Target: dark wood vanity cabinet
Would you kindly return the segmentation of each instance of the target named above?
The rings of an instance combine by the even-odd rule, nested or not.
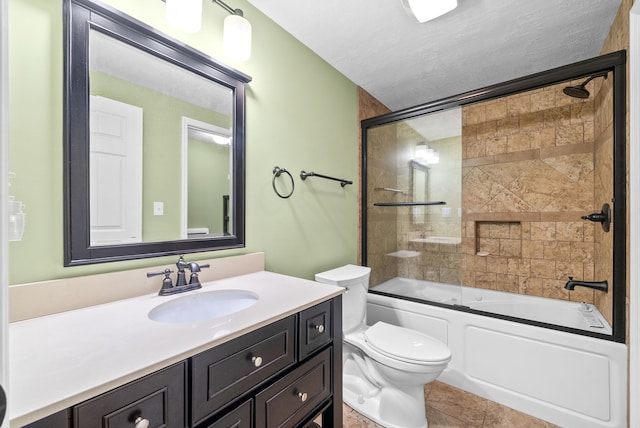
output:
[[[257,394],[255,400],[255,427],[295,427],[305,419],[309,413],[323,403],[331,394],[331,363],[332,349],[328,348],[309,360],[284,377]]]
[[[249,406],[236,404],[248,398],[251,407],[252,427],[260,428],[305,426],[318,414],[323,413],[323,427],[342,427],[341,368],[341,321],[335,314],[341,314],[340,297],[317,305],[282,320],[273,323],[191,358],[192,385],[191,390],[192,397],[191,404],[193,426],[198,428],[205,427],[228,428],[243,426]],[[340,388],[338,406],[333,406],[336,386]],[[339,423],[334,420],[335,407],[339,407]],[[219,426],[219,421],[226,420],[229,414],[234,415],[229,421]],[[340,329],[338,338],[334,336],[336,324]]]
[[[142,419],[149,420],[149,428],[243,428],[306,427],[319,418],[323,428],[342,427],[342,390],[341,295],[217,346],[178,363],[79,404],[28,426],[34,428],[136,427]]]
[[[232,402],[270,377],[295,364],[296,360],[295,343],[296,317],[292,316],[271,324],[226,343],[199,354],[191,358],[191,401],[192,420],[195,426],[206,417]]]

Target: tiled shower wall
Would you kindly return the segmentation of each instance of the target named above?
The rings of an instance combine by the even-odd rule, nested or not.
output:
[[[612,257],[603,253],[605,236],[600,226],[580,219],[583,215],[599,211],[602,203],[611,201],[612,179],[609,150],[613,142],[605,126],[595,124],[597,119],[611,114],[606,108],[612,101],[609,93],[583,100],[571,98],[562,93],[563,84],[466,107],[463,111],[463,255],[462,282],[466,285],[532,295],[592,303],[597,303],[604,315],[611,320],[610,305],[602,304],[601,292],[581,287],[569,292],[562,287],[569,277],[589,281],[610,279]],[[588,87],[592,94],[596,92],[592,81]],[[483,257],[476,255],[480,250],[490,253]],[[594,115],[595,105],[600,112]]]
[[[398,239],[401,239],[398,229],[398,210],[390,207],[375,207],[373,203],[384,202],[401,202],[405,199],[403,194],[382,189],[398,189],[403,185],[406,175],[400,167],[398,159],[404,151],[399,146],[398,138],[399,134],[397,123],[371,129],[368,134],[367,171],[367,222],[365,226],[367,230],[367,265],[372,267],[370,283],[376,285],[388,279],[398,276],[398,267],[395,259],[386,255],[396,251],[398,247]]]

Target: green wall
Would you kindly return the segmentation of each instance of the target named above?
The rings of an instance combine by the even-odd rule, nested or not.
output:
[[[246,248],[189,255],[192,260],[265,251],[267,270],[308,278],[320,270],[356,261],[357,219],[357,134],[357,90],[355,85],[244,0],[233,0],[233,6],[242,8],[253,27],[253,52],[250,61],[237,63],[223,57],[221,53],[222,22],[226,14],[220,7],[205,1],[202,31],[196,34],[185,34],[171,28],[164,18],[164,3],[159,0],[105,0],[111,5],[251,76],[254,80],[247,86],[246,197],[247,207]],[[121,270],[175,262],[176,257],[169,257],[67,268],[63,268],[63,207],[62,116],[63,95],[62,56],[62,0],[9,0],[10,170],[16,174],[9,192],[26,205],[27,223],[23,241],[10,243],[10,283],[14,284]],[[295,194],[289,199],[279,199],[271,189],[272,169],[276,165],[290,170],[296,179]],[[300,170],[314,171],[353,180],[355,185],[342,188],[334,182],[311,178],[302,183],[298,175]]]

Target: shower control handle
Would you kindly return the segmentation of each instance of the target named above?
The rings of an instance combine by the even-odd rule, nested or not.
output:
[[[611,218],[611,210],[609,205],[605,203],[603,205],[600,213],[594,213],[586,215],[581,217],[583,220],[587,220],[593,222],[597,222],[602,224],[602,227],[605,232],[609,232],[610,228]]]

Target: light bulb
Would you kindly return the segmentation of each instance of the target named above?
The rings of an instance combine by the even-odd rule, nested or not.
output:
[[[238,61],[245,61],[249,59],[251,55],[251,40],[252,28],[250,22],[242,16],[233,14],[226,17],[224,21],[223,40],[223,51],[226,56]]]

